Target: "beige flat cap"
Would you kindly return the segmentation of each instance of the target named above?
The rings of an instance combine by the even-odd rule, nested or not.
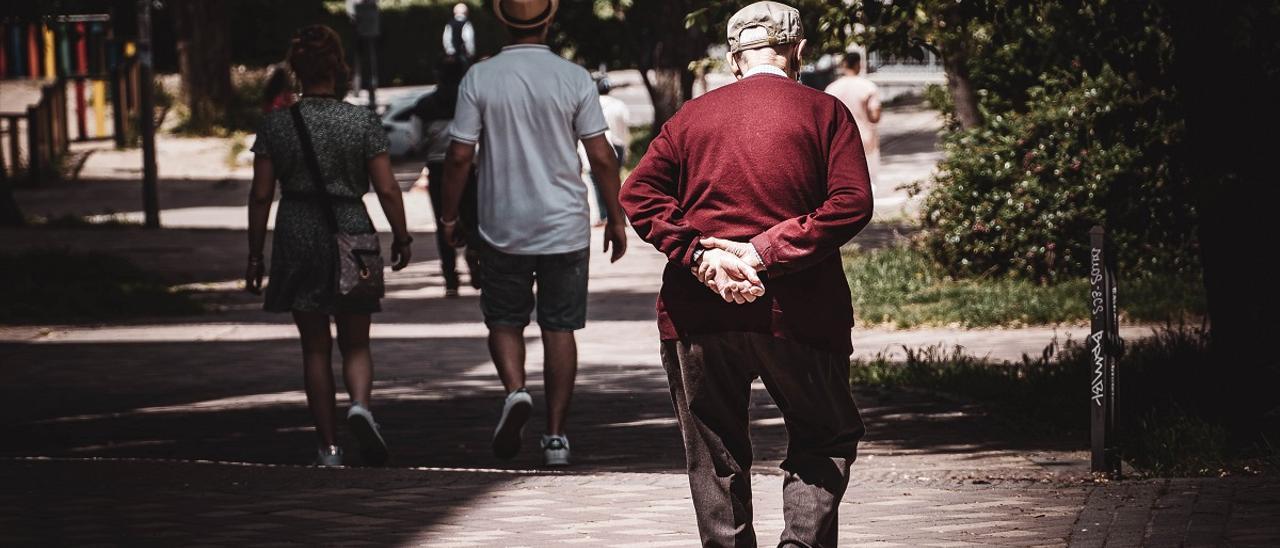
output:
[[[728,21],[727,30],[729,50],[733,53],[754,48],[799,42],[804,37],[799,11],[792,7],[774,1],[761,1],[749,5],[736,12]]]
[[[504,25],[515,28],[531,28],[538,27],[551,21],[557,11],[559,0],[495,0],[493,4],[495,15]]]

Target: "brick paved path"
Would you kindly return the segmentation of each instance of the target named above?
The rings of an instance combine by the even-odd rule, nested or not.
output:
[[[497,462],[487,451],[502,394],[487,352],[475,293],[446,301],[430,236],[416,242],[414,267],[390,277],[389,295],[374,331],[377,368],[374,409],[394,450],[393,469],[305,467],[314,452],[293,331],[284,317],[261,313],[256,299],[237,290],[245,235],[238,230],[0,230],[0,250],[49,245],[114,252],[194,288],[215,312],[197,317],[130,321],[122,325],[0,327],[0,546],[63,545],[269,546],[294,545],[395,546],[695,546],[697,541],[681,451],[658,355],[653,303],[663,259],[639,241],[618,265],[593,258],[589,326],[579,334],[582,367],[570,430],[576,466],[560,471],[541,470],[531,443],[514,462]],[[916,394],[857,389],[868,432],[840,518],[844,546],[1134,546],[1268,546],[1280,541],[1280,481],[1268,478],[1127,481],[1097,485],[1087,481],[1084,439],[1046,439],[1015,431],[977,407]],[[765,543],[781,530],[779,462],[785,445],[780,416],[758,386],[753,419],[757,530]],[[900,332],[854,331],[860,350],[951,341],[1005,358],[1041,349],[1052,330]],[[20,198],[30,206],[98,211],[125,194],[99,181],[82,187],[31,190]],[[186,208],[222,206],[243,213],[242,181],[166,184],[167,205]],[[541,400],[540,344],[530,338],[530,389]],[[876,223],[858,241],[870,248],[893,238],[893,227]],[[530,425],[535,435],[543,426],[539,413]]]

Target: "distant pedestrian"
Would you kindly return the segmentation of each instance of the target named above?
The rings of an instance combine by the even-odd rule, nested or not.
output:
[[[849,388],[850,331],[853,321],[850,293],[843,273],[840,249],[870,221],[873,203],[858,129],[849,111],[834,98],[796,82],[805,45],[799,11],[777,2],[756,2],[738,11],[728,22],[728,63],[740,80],[689,101],[665,124],[623,188],[621,199],[637,233],[669,258],[658,303],[661,354],[683,438],[699,531],[704,546],[756,546],[749,473],[753,458],[749,427],[752,380],[759,377],[781,411],[788,436],[783,485],[783,532],[779,546],[836,547],[839,507],[864,428]]]
[[[878,175],[880,164],[880,150],[877,126],[882,116],[882,106],[878,86],[862,74],[862,55],[855,51],[846,53],[843,61],[842,76],[826,87],[825,91],[839,99],[851,112],[856,120],[867,159],[868,167],[873,188],[878,181]]]
[[[434,92],[426,96],[415,105],[413,112],[422,121],[426,156],[425,168],[427,188],[433,212],[440,212],[445,159],[450,140],[448,133],[457,104],[458,88],[468,66],[454,57],[444,57],[436,69],[437,86]],[[436,237],[444,280],[446,297],[457,297],[459,293],[460,279],[457,269],[457,250],[444,238],[444,230],[436,229]],[[461,211],[462,223],[474,233],[476,193],[473,170],[464,193]],[[471,244],[466,252],[473,287],[479,288],[478,260],[476,246]],[[468,237],[469,243],[475,239]]]
[[[453,141],[446,158],[443,205],[439,223],[454,244],[461,244],[457,215],[472,162],[478,160],[478,232],[485,245],[479,262],[483,275],[481,305],[489,331],[489,349],[507,393],[491,447],[497,457],[513,458],[520,449],[523,428],[532,412],[532,398],[526,389],[524,330],[536,306],[545,355],[544,372],[547,402],[547,433],[541,440],[546,465],[568,465],[570,452],[565,426],[577,370],[577,350],[574,331],[585,327],[591,223],[586,186],[582,182],[574,143],[583,141],[593,172],[600,175],[601,190],[611,218],[604,231],[604,249],[614,262],[623,256],[627,243],[626,228],[617,199],[619,184],[616,152],[605,137],[608,128],[598,101],[598,92],[588,72],[553,53],[544,43],[558,0],[495,0],[493,9],[514,40],[497,55],[474,65],[463,79],[450,135]]]
[[[269,279],[263,308],[272,312],[291,312],[301,337],[307,398],[320,442],[316,464],[330,466],[343,465],[343,450],[337,445],[335,389],[330,360],[331,352],[330,317],[336,323],[345,383],[351,402],[346,420],[360,445],[365,464],[381,465],[388,459],[388,450],[370,411],[373,370],[369,338],[371,314],[380,310],[380,291],[343,294],[338,286],[339,262],[372,261],[371,255],[339,256],[338,235],[374,234],[375,230],[361,198],[372,185],[394,232],[391,257],[395,271],[404,268],[410,260],[410,242],[400,190],[390,166],[387,137],[377,116],[367,109],[344,102],[334,92],[349,74],[338,33],[320,24],[300,28],[292,40],[287,61],[301,82],[302,97],[295,106],[269,114],[263,121],[254,144],[254,174],[249,203],[249,256],[246,277],[247,290],[258,294],[263,288],[263,250],[268,217],[278,179],[283,194],[276,217]],[[369,274],[369,267],[359,273],[360,279],[381,278],[381,261],[376,261],[378,273]]]
[[[606,134],[607,139],[616,152],[619,166],[625,164],[627,150],[630,144],[630,133],[628,108],[624,102],[610,95],[613,86],[608,76],[601,74],[596,81],[601,108],[608,127]],[[595,194],[597,203],[597,226],[604,226],[608,220],[608,211],[604,199],[604,194],[600,189],[600,182],[595,172],[591,170],[591,178],[596,190]]]
[[[453,57],[464,65],[468,65],[475,56],[475,37],[474,28],[469,20],[469,7],[463,3],[457,3],[453,8],[453,17],[446,23],[442,36],[442,44],[446,56]]]

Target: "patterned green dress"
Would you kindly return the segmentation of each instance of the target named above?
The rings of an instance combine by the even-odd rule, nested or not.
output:
[[[265,294],[264,310],[273,312],[372,313],[380,310],[380,300],[374,297],[356,298],[337,296],[335,287],[336,245],[325,219],[324,203],[317,200],[315,184],[311,180],[289,109],[281,109],[266,115],[251,151],[270,156],[281,193],[272,243],[269,279]],[[387,152],[389,143],[379,118],[368,109],[331,98],[310,97],[301,99],[301,112],[310,132],[328,193],[331,197],[340,230],[352,234],[371,233],[375,231],[361,198],[370,188],[367,161],[377,155]]]

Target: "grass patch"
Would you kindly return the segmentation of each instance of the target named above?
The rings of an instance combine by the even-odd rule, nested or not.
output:
[[[1119,365],[1118,435],[1123,458],[1147,473],[1160,476],[1217,475],[1234,471],[1250,472],[1251,468],[1276,466],[1280,461],[1269,437],[1276,425],[1262,426],[1262,431],[1231,434],[1220,421],[1222,404],[1207,393],[1204,372],[1214,366],[1207,331],[1181,326],[1163,328],[1151,336],[1129,342]],[[927,389],[981,402],[1011,423],[1017,432],[1077,440],[1081,447],[1087,446],[1089,432],[1090,356],[1082,341],[1051,345],[1039,356],[1025,356],[1019,363],[994,362],[936,348],[908,352],[905,361],[891,361],[882,357],[851,361],[851,382],[858,387]]]
[[[1040,285],[1029,281],[1004,278],[953,279],[945,275],[921,253],[907,245],[871,251],[845,250],[844,265],[859,322],[864,325],[889,325],[901,328],[929,326],[992,327],[1082,322],[1088,319],[1086,296],[1090,287],[1085,279],[1070,280],[1050,285]],[[1128,280],[1121,278],[1119,298],[1125,320],[1158,322],[1176,321],[1204,314],[1203,286],[1193,277],[1164,276]]]
[[[626,156],[625,163],[622,167],[628,172],[633,171],[647,151],[648,147],[654,136],[651,124],[642,125],[630,128],[631,139]]]
[[[1007,415],[1016,429],[1026,432],[1077,435],[1087,430],[1088,412],[1083,388],[1087,386],[1087,367],[1074,367],[1074,359],[1055,359],[1060,349],[1073,358],[1078,349],[1073,344],[1061,349],[1055,344],[1038,357],[1025,357],[1021,363],[994,362],[965,354],[958,348],[948,351],[940,347],[920,349],[904,348],[907,358],[903,361],[891,361],[881,356],[868,360],[853,360],[851,367],[851,381],[854,386],[894,389],[907,388],[925,389],[978,400]]]
[[[175,292],[124,258],[96,253],[75,253],[63,250],[43,249],[0,255],[0,264],[8,265],[0,271],[0,324],[37,324],[113,320],[134,317],[196,314],[202,311],[202,307],[185,293]]]

